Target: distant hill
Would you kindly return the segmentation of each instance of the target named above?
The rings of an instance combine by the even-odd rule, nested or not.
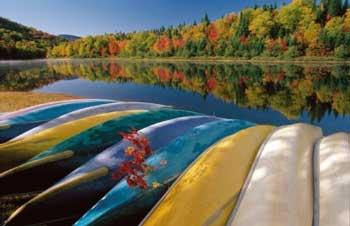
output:
[[[58,36],[64,39],[69,41],[73,41],[81,38],[81,37],[73,35],[65,34],[62,34],[58,35]]]
[[[0,17],[0,59],[23,59],[42,58],[46,57],[47,49],[64,41],[64,39],[60,37],[52,35],[42,31],[20,24],[4,18]]]

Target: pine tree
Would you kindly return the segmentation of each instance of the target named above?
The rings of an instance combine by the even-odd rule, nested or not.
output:
[[[207,27],[210,23],[210,20],[207,13],[206,12],[204,17],[203,17],[201,22],[205,24]]]
[[[241,12],[240,16],[239,25],[237,31],[237,35],[240,36],[248,36],[249,34],[249,19],[247,15],[246,16],[244,12]]]
[[[341,16],[343,11],[343,7],[342,0],[330,0],[329,3],[328,13],[332,16],[334,17],[337,16]]]

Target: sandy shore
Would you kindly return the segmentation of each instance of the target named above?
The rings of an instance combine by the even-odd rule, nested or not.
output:
[[[33,92],[0,92],[0,114],[1,112],[5,112],[14,111],[23,108],[35,105],[49,102],[54,101],[67,100],[72,99],[76,99],[80,97],[78,97],[62,94],[41,93]]]

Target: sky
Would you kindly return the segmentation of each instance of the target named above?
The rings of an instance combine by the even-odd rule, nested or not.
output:
[[[204,14],[208,13],[210,19],[215,19],[230,12],[238,12],[245,7],[250,6],[276,3],[280,5],[284,2],[288,3],[291,0],[0,0],[0,16],[37,29],[53,34],[68,34],[81,36],[102,34],[122,31],[127,32],[144,30],[156,28],[163,26],[177,25],[184,22],[189,23],[193,23],[193,21],[200,21]]]

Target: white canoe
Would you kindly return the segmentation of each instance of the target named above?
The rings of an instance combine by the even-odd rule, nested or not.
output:
[[[288,126],[281,127],[274,131],[261,147],[255,162],[239,197],[238,202],[228,222],[228,226],[311,226],[313,215],[313,194],[312,171],[312,164],[313,148],[316,141],[322,136],[321,128],[299,123]]]
[[[348,134],[344,133],[337,133],[324,138],[316,145],[314,154],[315,196],[315,201],[314,226],[350,226],[350,138]]]

